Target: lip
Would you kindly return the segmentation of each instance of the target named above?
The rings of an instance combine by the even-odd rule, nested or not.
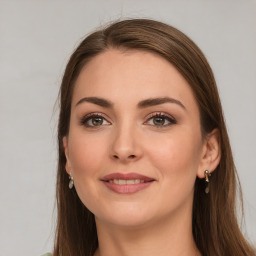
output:
[[[154,179],[150,177],[145,176],[137,173],[111,173],[111,174],[104,176],[101,180],[103,181],[107,181],[115,179],[121,179],[125,180],[138,179],[146,181],[144,182],[154,181]]]
[[[150,185],[156,180],[152,178],[147,176],[136,173],[113,173],[103,177],[101,180],[106,187],[112,191],[117,193],[120,194],[131,194],[137,192],[146,188],[150,186]],[[133,184],[128,184],[122,185],[109,182],[111,180],[115,180],[113,179],[124,180],[142,180],[145,182],[141,183]]]

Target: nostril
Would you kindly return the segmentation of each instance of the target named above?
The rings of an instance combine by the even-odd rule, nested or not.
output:
[[[124,156],[124,158],[119,156],[120,155],[113,155],[112,157],[115,159],[121,159],[119,160],[124,159],[133,159],[137,157],[134,155],[130,155],[127,157]]]

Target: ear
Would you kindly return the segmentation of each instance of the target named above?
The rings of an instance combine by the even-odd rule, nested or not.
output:
[[[220,161],[221,155],[221,150],[220,139],[219,130],[215,128],[212,132],[207,135],[204,141],[201,161],[197,172],[197,176],[200,178],[204,178],[205,176],[205,170],[207,170],[211,173],[216,169]]]
[[[62,140],[63,142],[63,146],[66,158],[66,162],[65,169],[66,167],[66,171],[69,175],[71,172],[71,166],[69,158],[68,145],[68,140],[67,136],[64,136]]]

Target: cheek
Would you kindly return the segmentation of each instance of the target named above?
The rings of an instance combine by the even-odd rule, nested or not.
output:
[[[104,158],[106,154],[106,148],[103,146],[107,144],[103,136],[97,136],[99,137],[91,136],[86,136],[78,133],[70,137],[69,142],[69,154],[71,165],[72,170],[73,168],[74,175],[83,175],[87,176],[88,175],[97,174],[96,170],[98,171],[101,164],[100,159]]]
[[[173,184],[177,182],[180,183],[185,182],[186,180],[194,182],[199,164],[200,160],[200,141],[200,137],[194,134],[187,132],[180,131],[174,133],[167,138],[154,141],[151,145],[148,151],[149,158],[152,165],[160,171],[160,178]]]
[[[100,200],[101,193],[99,193],[97,185],[99,176],[104,169],[105,165],[106,153],[107,151],[105,146],[106,144],[106,138],[99,136],[98,137],[85,135],[81,133],[75,133],[75,131],[69,139],[69,154],[72,171],[72,173],[74,180],[74,184],[78,195],[81,200],[86,207],[94,213],[95,207],[95,201]]]
[[[197,169],[199,165],[199,150],[200,146],[194,136],[188,136],[188,133],[180,134],[177,133],[175,136],[172,136],[164,141],[159,140],[155,141],[148,152],[150,163],[156,169],[159,176],[159,191],[156,193],[162,197],[155,200],[159,202],[158,210],[167,214],[171,211],[182,206],[188,206],[190,207],[193,200],[193,193]]]

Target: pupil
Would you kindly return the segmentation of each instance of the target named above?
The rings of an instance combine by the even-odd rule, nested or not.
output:
[[[92,120],[93,125],[97,126],[102,124],[103,122],[103,118],[99,117],[94,117]]]
[[[161,117],[157,117],[153,119],[155,120],[153,121],[155,125],[163,125],[165,121],[165,119]]]

